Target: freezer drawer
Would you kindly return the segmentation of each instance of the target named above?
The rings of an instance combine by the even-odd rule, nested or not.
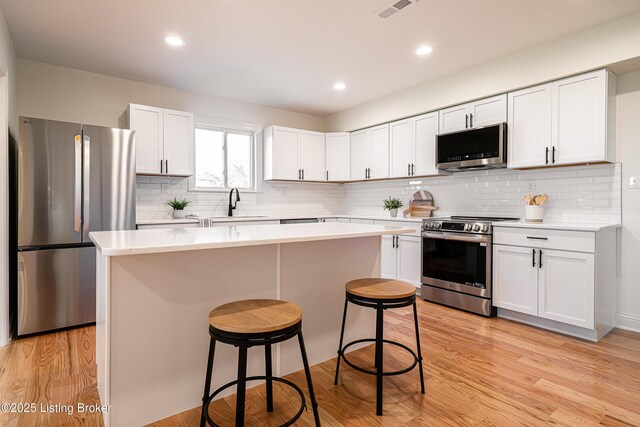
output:
[[[53,249],[18,252],[18,296],[17,301],[18,335],[23,335],[55,329],[95,322],[95,301],[96,255],[94,246],[77,248]]]

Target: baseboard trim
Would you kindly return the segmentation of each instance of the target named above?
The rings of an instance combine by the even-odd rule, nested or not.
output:
[[[627,313],[616,313],[616,328],[640,333],[640,316],[638,315]]]

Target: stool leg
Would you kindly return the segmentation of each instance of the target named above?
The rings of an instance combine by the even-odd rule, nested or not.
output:
[[[200,426],[203,427],[206,425],[206,420],[205,415],[208,408],[205,404],[205,402],[209,397],[213,363],[214,359],[215,349],[216,340],[211,336],[210,345],[207,366],[204,390],[202,412],[201,410],[201,421]]]
[[[376,415],[381,416],[383,411],[383,368],[383,316],[384,310],[380,304],[376,310],[376,332],[375,355],[375,365],[377,374],[376,407]]]
[[[319,415],[318,406],[315,396],[312,380],[305,347],[302,332],[301,330],[298,334],[298,339],[305,372],[311,402],[314,415],[314,419],[316,427],[321,426]]]
[[[236,405],[236,421],[235,423],[236,427],[244,426],[245,397],[246,395],[246,380],[247,358],[247,347],[239,346],[238,370],[237,381],[237,391],[236,396],[237,400]]]
[[[272,380],[268,378],[266,381],[266,390],[267,408],[267,412],[273,412],[273,395]],[[272,359],[271,344],[266,344],[265,349],[266,376],[271,378],[272,374]]]
[[[342,350],[344,335],[345,326],[347,311],[348,304],[348,300],[346,298],[345,300],[341,330],[339,345],[335,377],[334,381],[334,385],[337,385],[338,381],[339,368],[342,355]]]
[[[425,394],[424,378],[423,371],[423,365],[421,351],[420,338],[418,322],[417,308],[415,300],[413,306],[414,317],[416,337],[417,353],[419,365],[420,374],[421,390],[422,394]]]

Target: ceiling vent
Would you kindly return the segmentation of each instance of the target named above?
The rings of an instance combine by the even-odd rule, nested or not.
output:
[[[399,11],[414,3],[415,3],[419,0],[400,0],[395,3],[389,7],[384,8],[382,11],[378,12],[378,16],[385,19],[390,17]]]

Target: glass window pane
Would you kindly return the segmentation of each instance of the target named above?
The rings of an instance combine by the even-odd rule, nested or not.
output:
[[[196,161],[195,174],[195,187],[216,188],[224,188],[225,184],[224,179],[224,132],[206,129],[201,129],[195,128],[195,157]]]
[[[248,188],[252,187],[252,139],[251,135],[227,133],[228,167],[228,187]]]

